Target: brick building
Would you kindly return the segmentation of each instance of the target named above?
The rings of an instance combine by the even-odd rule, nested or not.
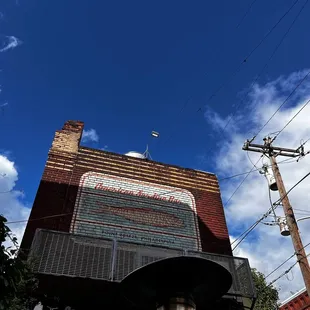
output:
[[[294,294],[287,299],[282,302],[279,308],[279,310],[309,310],[310,308],[310,299],[307,293],[306,288],[303,288],[303,289]]]
[[[229,305],[233,300],[239,304],[253,305],[254,292],[247,259],[233,258],[217,179],[214,174],[151,161],[134,153],[122,155],[80,146],[83,123],[78,121],[67,121],[61,130],[56,131],[22,242],[21,247],[35,262],[34,268],[38,275],[40,282],[38,293],[51,308],[64,309],[69,306],[77,310],[88,308],[90,300],[96,300],[96,304],[103,306],[123,307],[123,301],[118,296],[117,283],[129,273],[139,267],[161,258],[192,253],[219,262],[233,274],[233,286],[227,295],[220,303]],[[227,305],[218,309],[229,309]]]

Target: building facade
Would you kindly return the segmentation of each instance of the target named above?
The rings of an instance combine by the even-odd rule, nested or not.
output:
[[[92,300],[102,290],[106,292],[105,305],[113,304],[113,295],[118,293],[114,284],[131,271],[158,258],[187,253],[203,253],[210,256],[214,255],[236,274],[236,278],[245,276],[248,271],[248,263],[233,258],[220,193],[218,181],[214,174],[179,167],[151,161],[145,158],[136,158],[135,154],[122,155],[80,146],[84,123],[77,121],[67,121],[61,130],[56,131],[25,232],[21,246],[36,261],[35,268],[40,278],[40,294],[48,297],[46,303],[54,303],[56,310],[73,305],[74,309],[85,309],[88,301],[82,301],[76,296],[84,293]],[[250,292],[251,279],[247,279],[248,298],[254,291]],[[241,291],[239,280],[234,285],[236,291]],[[69,290],[66,295],[64,289]]]
[[[287,299],[282,302],[279,308],[279,310],[309,310],[310,308],[310,299],[306,290],[306,288],[303,288],[303,289],[294,294]]]

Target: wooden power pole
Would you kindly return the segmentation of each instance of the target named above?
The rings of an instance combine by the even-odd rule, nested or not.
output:
[[[265,155],[270,159],[273,172],[279,192],[280,196],[280,203],[282,203],[287,225],[289,229],[295,252],[305,284],[308,295],[310,296],[310,269],[309,264],[302,241],[300,237],[298,226],[295,218],[293,209],[290,203],[276,160],[276,156],[298,157],[303,155],[303,146],[296,149],[290,149],[278,147],[273,147],[272,144],[273,140],[269,137],[264,138],[264,145],[254,144],[251,143],[252,141],[247,140],[243,146],[243,150],[263,153]]]

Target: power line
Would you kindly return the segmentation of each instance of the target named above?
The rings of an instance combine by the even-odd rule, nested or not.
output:
[[[246,172],[236,174],[231,176],[225,177],[222,178],[217,181],[222,181],[231,179],[237,177],[250,173],[256,172],[260,170],[262,168],[256,168],[258,169],[254,169]],[[291,163],[296,162],[296,159],[292,160],[291,158],[287,159],[286,159],[282,161],[278,162],[278,164],[287,163]],[[271,165],[268,165],[268,167],[271,167]]]
[[[291,11],[299,1],[300,0],[295,0],[295,1],[285,12],[263,37],[259,42],[249,53],[242,61],[233,72],[229,77],[227,80],[222,83],[221,83],[219,87],[213,91],[207,100],[206,104],[212,100],[221,89],[225,87],[225,85],[230,83],[230,82],[240,70],[243,64],[246,63],[253,54],[262,44],[277,27],[281,22]],[[284,39],[287,35],[293,26],[295,22],[299,16],[301,12],[302,11],[300,11],[295,18],[292,23],[288,30],[286,32],[276,48],[267,62],[268,63],[274,55],[276,51],[282,43]],[[244,19],[249,12],[251,8],[257,0],[254,0],[250,5],[248,9],[245,14]],[[233,116],[231,116],[224,128],[223,133],[226,127],[227,127]],[[203,110],[203,109],[200,105],[196,112],[204,111]],[[171,138],[171,134],[165,141],[167,141]],[[181,114],[184,110],[184,109],[183,107],[180,112]],[[238,108],[241,103],[239,103],[236,109]],[[237,26],[237,28],[240,23],[240,21]],[[263,71],[266,68],[264,67]]]
[[[262,39],[253,49],[244,60],[243,62],[246,62],[248,59],[260,46],[274,30],[281,22],[290,12],[299,1],[300,0],[295,0],[295,1],[289,8],[280,18],[274,25],[266,34]]]
[[[254,4],[257,0],[253,0],[252,2],[247,9],[245,13],[241,19],[237,24],[236,29],[239,28],[239,27],[243,21],[249,13]],[[189,99],[184,103],[186,104],[182,105],[181,109],[180,109],[178,114],[180,115],[181,114],[185,111],[186,106],[187,106],[190,99]],[[173,133],[172,133],[162,142],[164,143],[170,140]],[[197,111],[195,112],[197,112],[201,111],[201,107],[199,107]],[[157,144],[160,146],[162,144],[161,142]],[[177,130],[176,129],[175,127],[173,131]],[[234,72],[236,73],[232,75],[234,76],[237,72]],[[238,69],[235,71],[239,71]],[[213,97],[212,94],[211,96]],[[161,139],[160,141],[162,141]],[[221,89],[221,86],[220,87]]]
[[[275,205],[279,205],[286,196],[296,187],[310,175],[310,172],[308,173],[303,177],[294,185],[287,191],[285,195],[279,198],[274,204]]]
[[[263,37],[259,42],[249,53],[242,61],[231,75],[226,82],[222,83],[209,97],[206,103],[207,103],[212,100],[212,99],[225,85],[229,83],[232,79],[240,70],[243,64],[245,64],[253,54],[262,44],[276,28],[281,22],[290,12],[295,6],[299,1],[300,0],[295,0],[295,1],[288,9],[279,19],[269,30]],[[202,110],[201,106],[197,111],[197,112]]]
[[[267,287],[272,285],[273,284],[285,275],[292,270],[294,266],[298,263],[298,261],[296,262],[288,269],[284,272],[278,277],[272,281],[267,285]]]
[[[286,103],[295,92],[302,84],[308,77],[310,74],[310,70],[299,82],[289,95],[286,98],[277,109],[265,123],[255,135],[254,137],[257,137],[260,132],[264,129],[276,114],[277,114],[284,104],[286,104]],[[282,131],[285,129],[283,128],[281,131]]]
[[[252,171],[253,169],[254,171],[255,166],[253,166],[253,167],[246,175],[240,183],[232,194],[224,204],[224,208],[226,206],[236,193],[246,180]],[[257,164],[260,160],[263,155],[262,155],[256,163]]]
[[[248,158],[250,162],[256,170],[260,170],[261,169],[256,166],[258,162],[256,164],[254,163],[253,162],[251,158],[250,157],[249,152],[246,152]],[[263,156],[261,156],[258,161],[261,159],[262,159]]]
[[[274,219],[276,220],[276,215],[272,202],[271,196],[271,192],[268,181],[266,174],[265,175],[265,176],[267,183],[269,197],[269,201],[274,215]],[[256,164],[254,164],[250,157],[248,150],[246,153],[250,162],[252,163],[253,167],[255,167],[256,169],[260,169],[258,168],[257,168]],[[259,157],[262,158],[262,157],[263,156]]]
[[[256,171],[261,169],[257,169],[256,166],[260,160],[263,156],[264,155],[261,155],[258,160],[255,164],[253,163],[252,162],[253,166],[252,169],[248,172],[244,178],[240,183],[232,194],[224,204],[224,207],[227,206],[227,205],[229,202],[240,188],[246,180],[250,174],[250,173],[254,172],[254,168],[256,168]],[[285,159],[284,161],[286,161]],[[290,159],[291,161],[291,158]]]
[[[301,211],[306,213],[310,213],[310,210],[306,210],[294,208],[294,210]],[[300,212],[299,214],[301,214]]]
[[[18,223],[29,222],[41,220],[52,218],[60,217],[74,214],[72,213],[67,213],[63,214],[59,214],[48,216],[43,217],[39,218],[23,220],[11,221],[5,223],[7,224],[14,224]]]
[[[246,18],[250,11],[253,6],[257,0],[253,0],[242,17],[238,23],[236,27],[236,28],[240,28],[239,27],[244,20]]]
[[[250,173],[254,172],[253,171],[255,167],[257,172],[257,170],[260,170],[256,168],[256,166],[260,160],[263,156],[264,155],[261,155],[256,163],[252,163],[253,165],[252,169],[248,172],[244,178],[240,183],[235,190],[224,204],[224,208],[226,206],[236,193],[246,180],[250,174]],[[299,183],[294,185],[294,187],[290,189],[287,193],[287,194],[295,187],[307,177],[309,175],[306,175],[303,179],[299,181]],[[289,158],[290,160],[292,159],[290,158]],[[284,198],[283,196],[282,199]],[[309,173],[310,175],[310,172]]]
[[[305,142],[301,142],[301,145],[304,146],[310,139],[309,137]],[[301,141],[303,141],[302,139]]]
[[[298,115],[309,103],[310,102],[310,98],[298,111],[287,123],[276,135],[273,140],[275,140],[283,131]]]
[[[285,275],[290,271],[291,271],[294,266],[298,263],[298,259],[296,262],[285,271],[278,277],[269,283],[268,286],[272,285],[274,283],[279,280],[279,279]],[[268,277],[280,268],[295,255],[298,254],[295,252],[282,263],[271,272],[263,279],[266,279]],[[302,247],[300,250],[305,249],[306,247],[310,245],[310,241],[309,243]],[[308,257],[310,254],[307,255],[307,256]]]
[[[233,251],[237,248],[244,239],[254,230],[259,223],[270,215],[273,209],[277,208],[276,207],[272,207],[274,208],[271,208],[262,216],[247,229],[240,235],[239,235],[237,239],[235,239],[231,244],[232,246],[235,242],[239,241],[238,242],[234,247],[232,250]]]
[[[265,70],[268,66],[269,62],[270,62],[285,39],[293,27],[295,23],[304,9],[309,0],[306,0],[306,1],[300,9],[299,11],[293,20],[289,27],[281,38],[280,40],[272,52],[262,69],[254,79],[251,84],[248,91],[246,93],[236,106],[233,113],[230,115],[225,125],[220,131],[221,136],[224,138],[224,134],[225,130],[233,119],[239,108],[245,101],[254,85],[259,79],[262,75]],[[207,153],[210,151],[211,147],[206,151]],[[239,66],[236,72],[239,71]],[[201,110],[201,106],[198,110],[198,111]],[[298,1],[294,4],[295,5]]]
[[[275,272],[279,269],[292,258],[297,254],[294,253],[290,256],[283,262],[277,267],[266,276],[264,278],[265,280]]]
[[[260,222],[268,216],[269,216],[271,212],[273,212],[275,217],[275,213],[274,211],[277,206],[272,205],[271,197],[269,197],[270,199],[271,207],[260,219],[255,222],[247,229],[240,235],[239,235],[237,239],[234,240],[231,244],[232,246],[235,242],[239,241],[232,250],[234,251],[243,240],[251,233]],[[252,164],[254,169],[262,156],[260,156],[260,157],[256,163],[255,165],[250,158],[249,156],[249,158]],[[238,190],[245,180],[244,178],[243,180],[239,185],[231,197],[234,195],[237,190]],[[291,160],[292,159],[287,159],[282,162],[289,160]],[[248,173],[246,177],[250,174]],[[241,239],[240,241],[238,240]]]
[[[232,249],[233,252],[245,238],[251,233],[260,222],[260,221],[264,219],[262,218],[260,219],[247,229],[249,230],[247,230],[241,234],[238,238],[240,237],[240,242],[239,239],[236,239],[234,242],[236,242],[238,240],[238,242]]]
[[[241,238],[241,239],[233,249],[234,251],[238,245],[245,239],[248,234],[252,232],[257,225],[273,211],[274,211],[283,199],[296,187],[304,180],[310,175],[310,171],[293,186],[287,191],[286,195],[282,197],[274,203],[273,202],[273,207],[270,208],[267,213],[266,213],[258,220],[253,224],[244,232],[235,240],[232,244],[234,243]]]
[[[244,102],[252,88],[259,79],[265,70],[268,66],[269,62],[270,62],[285,39],[293,27],[295,23],[304,9],[309,0],[306,0],[306,1],[300,9],[299,11],[293,20],[289,27],[284,34],[272,52],[270,56],[261,70],[256,77],[252,82],[249,88],[249,90],[242,99],[243,100],[240,100],[235,109],[235,113],[237,111],[240,105]],[[224,128],[225,129],[228,125],[234,116],[234,112],[231,117],[229,119],[227,123]]]

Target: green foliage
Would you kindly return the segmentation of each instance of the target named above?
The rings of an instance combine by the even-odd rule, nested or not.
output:
[[[257,295],[257,299],[255,305],[254,310],[274,310],[278,309],[277,303],[279,298],[277,289],[271,285],[269,287],[264,278],[264,275],[256,270],[257,269],[252,269],[252,275],[253,279],[256,289]]]
[[[29,263],[23,260],[18,253],[18,246],[17,239],[5,223],[7,222],[6,218],[0,215],[0,248],[1,246],[0,255],[0,310],[20,310],[29,309],[30,304],[34,302],[33,298],[29,297],[36,288],[37,286],[37,281],[31,271]],[[9,239],[10,239],[14,247],[5,247],[4,242]]]

